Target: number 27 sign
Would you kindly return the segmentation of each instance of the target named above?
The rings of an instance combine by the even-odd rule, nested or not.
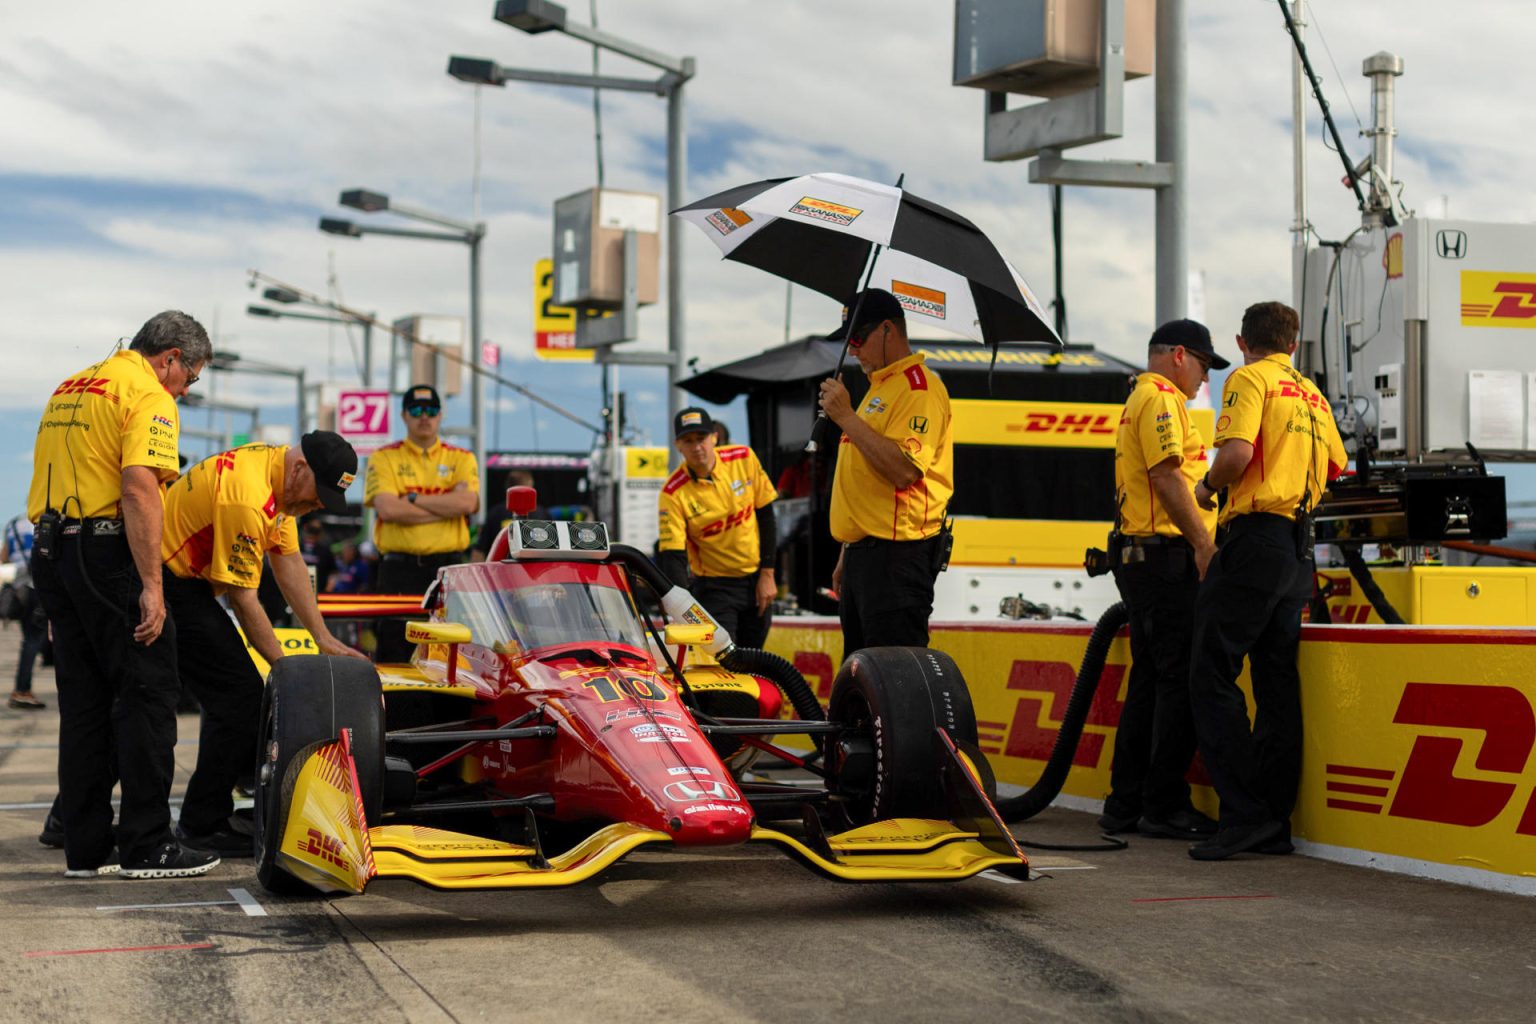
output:
[[[383,390],[341,390],[338,396],[336,411],[336,429],[339,434],[351,443],[359,456],[370,454],[390,441],[390,392]]]

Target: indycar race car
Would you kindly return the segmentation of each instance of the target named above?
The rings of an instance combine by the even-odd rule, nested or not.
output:
[[[375,665],[347,657],[289,656],[273,665],[264,699],[254,811],[259,880],[275,893],[361,893],[372,878],[404,878],[442,889],[555,887],[588,880],[634,850],[769,843],[831,878],[845,881],[958,880],[992,869],[1027,878],[1029,864],[993,807],[991,771],[976,745],[976,721],[966,686],[952,659],[929,648],[867,648],[846,661],[833,687],[826,713],[798,671],[774,654],[737,648],[701,607],[638,550],[609,542],[604,524],[514,519],[497,537],[487,562],[445,567],[424,597],[409,599],[407,637],[419,645],[409,665]],[[352,617],[400,611],[404,599],[362,599],[326,611]],[[514,513],[534,506],[531,488],[513,488],[508,501]],[[661,634],[643,609],[655,602],[671,621]],[[796,776],[784,779],[759,759]]]

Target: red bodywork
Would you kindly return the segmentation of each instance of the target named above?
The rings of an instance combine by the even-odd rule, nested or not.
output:
[[[567,821],[623,821],[668,833],[678,845],[723,845],[747,841],[754,821],[752,809],[647,649],[623,568],[604,563],[511,561],[452,566],[443,570],[433,601],[432,618],[469,624],[477,642],[458,645],[451,671],[447,646],[433,644],[418,656],[417,667],[430,676],[473,689],[500,728],[540,709],[542,718],[526,723],[557,726],[555,738],[496,740],[474,744],[464,753],[497,796],[520,797],[549,793],[554,799],[554,818]],[[572,603],[592,596],[608,609],[606,637],[569,636],[552,643],[482,645],[495,636],[506,595],[528,588],[557,589]]]

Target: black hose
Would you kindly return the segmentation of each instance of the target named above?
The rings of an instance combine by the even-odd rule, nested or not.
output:
[[[720,665],[729,671],[752,675],[768,679],[776,684],[790,700],[799,719],[803,721],[820,721],[826,719],[826,713],[801,673],[787,660],[776,654],[758,649],[731,647],[717,658]]]
[[[790,701],[801,721],[825,721],[826,715],[815,695],[799,671],[787,660],[770,652],[732,646],[717,656],[717,662],[729,671],[759,676],[775,683]],[[612,544],[609,553],[652,587],[659,598],[677,586],[642,551],[629,545]]]
[[[1338,544],[1346,565],[1375,612],[1386,624],[1404,624],[1404,620],[1379,588],[1363,558],[1360,546],[1355,544]]]
[[[1040,778],[1034,786],[1020,796],[995,802],[995,807],[1005,822],[1015,823],[1029,819],[1047,807],[1059,793],[1068,775],[1081,735],[1084,724],[1102,674],[1109,647],[1122,626],[1128,622],[1128,613],[1124,602],[1116,602],[1101,615],[1090,636],[1053,749]]]

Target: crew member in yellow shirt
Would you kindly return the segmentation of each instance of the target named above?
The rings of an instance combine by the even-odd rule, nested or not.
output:
[[[927,646],[935,579],[948,560],[947,507],[953,491],[952,418],[947,390],[937,374],[925,366],[925,354],[910,351],[903,308],[889,291],[869,288],[845,307],[844,322],[829,340],[847,339],[871,385],[856,411],[839,376],[821,383],[819,405],[843,432],[838,451],[830,513],[830,532],[843,546],[831,581],[839,596],[845,658],[865,646]]]
[[[48,398],[35,441],[27,517],[35,524],[32,568],[35,589],[53,628],[60,716],[58,816],[61,820],[67,877],[94,877],[120,869],[129,878],[199,875],[217,865],[217,857],[180,848],[172,836],[168,807],[174,768],[175,708],[179,692],[175,622],[167,617],[161,577],[162,483],[177,476],[179,428],[176,400],[196,381],[212,350],[206,330],[185,312],[164,311],[146,322],[125,350],[69,376]],[[114,847],[111,798],[115,778],[121,781],[122,799]]]
[[[203,707],[197,760],[181,809],[177,835],[184,845],[228,856],[252,856],[252,837],[231,828],[232,789],[238,777],[255,765],[263,682],[246,649],[246,642],[271,665],[284,654],[257,594],[265,557],[283,594],[323,654],[361,656],[332,636],[323,621],[299,547],[296,518],[323,506],[335,514],[346,511],[345,491],[354,479],[358,461],[352,446],[335,433],[318,431],[304,435],[298,447],[252,444],[214,455],[193,466],[165,492],[165,527],[162,551],[166,600],[177,626],[180,676]],[[244,641],[217,598],[226,597],[245,635]]]
[[[468,518],[479,510],[479,468],[472,452],[440,441],[442,402],[433,386],[417,385],[404,391],[401,416],[407,431],[407,438],[378,450],[368,460],[364,503],[376,512],[374,541],[382,559],[375,589],[385,594],[422,594],[435,579],[438,568],[466,561],[469,544]],[[380,620],[376,658],[383,663],[407,661],[416,647],[404,640],[404,623],[400,620]]]
[[[739,445],[717,447],[715,425],[705,410],[694,407],[681,410],[674,419],[675,444],[685,462],[665,483],[658,497],[660,566],[673,582],[686,587],[741,647],[762,649],[770,626],[770,606],[777,592],[775,577],[776,531],[773,503],[778,495],[751,448]]]
[[[1191,623],[1199,579],[1214,552],[1215,513],[1197,508],[1192,489],[1208,468],[1205,442],[1192,422],[1186,402],[1197,394],[1210,369],[1227,370],[1229,362],[1215,353],[1208,328],[1194,320],[1182,319],[1161,325],[1149,339],[1147,371],[1139,376],[1120,417],[1115,452],[1117,524],[1114,578],[1128,612],[1133,666],[1117,727],[1109,793],[1099,824],[1107,832],[1135,832],[1165,838],[1201,837],[1215,832],[1215,822],[1192,807],[1186,776],[1197,746],[1189,699]]]
[[[1347,456],[1329,405],[1314,384],[1290,365],[1299,334],[1297,313],[1279,302],[1263,302],[1246,309],[1237,343],[1246,363],[1227,379],[1216,429],[1217,457],[1194,493],[1201,508],[1215,508],[1217,493],[1226,492],[1220,511],[1219,548],[1206,573],[1195,606],[1190,698],[1202,757],[1220,799],[1220,829],[1214,837],[1189,849],[1194,859],[1216,860],[1249,850],[1278,854],[1291,853],[1290,818],[1298,792],[1302,746],[1300,682],[1296,666],[1302,611],[1312,591],[1315,545],[1309,516],[1332,479],[1347,465]],[[1251,729],[1245,699],[1235,682],[1248,656],[1257,713]]]

